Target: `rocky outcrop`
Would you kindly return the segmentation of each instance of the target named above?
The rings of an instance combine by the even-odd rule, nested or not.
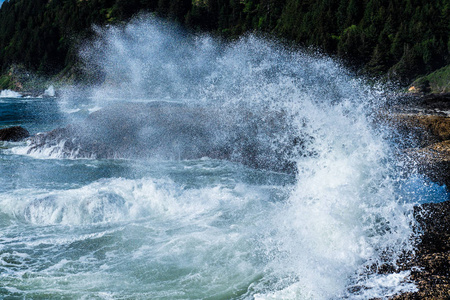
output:
[[[450,94],[432,95],[412,98],[413,104],[409,103],[394,110],[384,119],[388,125],[396,130],[403,139],[400,144],[403,148],[402,151],[412,168],[426,175],[433,181],[450,187]],[[411,300],[428,299],[439,300],[450,299],[450,200],[440,203],[428,203],[415,207],[414,215],[417,222],[416,226],[419,236],[415,253],[405,259],[405,263],[400,269],[412,271],[409,279],[416,283],[419,291],[402,294],[391,298],[397,300]]]
[[[291,172],[295,169],[289,158],[296,149],[300,148],[307,136],[298,137],[298,132],[289,135],[289,123],[285,115],[273,115],[261,120],[263,114],[237,109],[236,113],[224,112],[182,105],[158,103],[148,104],[127,104],[110,106],[91,114],[84,122],[37,135],[31,138],[29,151],[45,151],[51,155],[51,151],[61,157],[84,158],[123,158],[156,157],[181,159],[207,157],[236,161],[252,167]],[[381,123],[392,128],[398,133],[397,140],[406,161],[410,162],[412,168],[421,172],[436,182],[450,186],[450,119],[443,110],[448,109],[446,100],[432,98],[426,104],[389,109],[390,113],[381,116]],[[416,282],[419,291],[395,296],[393,299],[450,299],[450,201],[441,203],[421,205],[415,208],[415,216],[418,224],[417,230],[421,232],[414,255],[404,259],[405,263],[399,270],[411,270],[410,279]],[[273,149],[273,140],[266,137],[274,137],[281,132],[288,132],[282,140],[277,140],[279,148]],[[395,268],[386,267],[379,272],[394,272]],[[261,140],[259,134],[266,138]]]
[[[29,132],[27,130],[20,126],[13,126],[15,127],[3,128],[5,129],[0,129],[0,141],[8,141],[17,142],[22,140],[30,136]]]
[[[416,252],[404,268],[409,268],[411,271],[410,279],[416,282],[418,288],[418,292],[411,292],[396,296],[391,299],[396,300],[410,300],[431,299],[438,300],[450,299],[450,201],[426,204],[415,208],[415,216],[418,223],[418,228],[421,232],[420,240],[418,243]]]
[[[450,94],[443,94],[441,95],[429,95],[420,97],[416,96],[411,97],[402,105],[391,107],[388,113],[382,114],[380,119],[389,127],[394,129],[394,138],[401,149],[401,151],[406,157],[405,161],[409,162],[409,167],[414,169],[429,177],[433,181],[446,186],[450,187]]]
[[[40,152],[59,157],[104,159],[109,158],[126,158],[139,159],[143,158],[178,159],[196,159],[204,157],[234,161],[251,167],[286,172],[294,172],[295,163],[289,159],[297,148],[301,146],[301,140],[295,134],[289,135],[289,123],[284,115],[278,114],[259,115],[253,111],[241,109],[233,109],[226,112],[222,109],[208,108],[161,102],[151,103],[130,103],[116,104],[93,113],[83,122],[37,135],[29,139],[29,153]],[[288,133],[279,139],[280,132]]]

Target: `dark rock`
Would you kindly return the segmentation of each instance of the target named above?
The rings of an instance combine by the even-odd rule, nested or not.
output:
[[[5,129],[0,129],[0,141],[10,141],[15,142],[20,141],[30,136],[28,131],[25,129],[19,126],[13,126],[15,127],[3,128]]]
[[[412,170],[417,171],[425,175],[435,182],[450,188],[450,117],[433,114],[413,113],[398,113],[388,114],[381,117],[382,122],[391,128],[394,133],[394,139],[399,147],[403,149],[404,159],[408,168]]]
[[[419,148],[428,146],[438,142],[441,142],[450,139],[450,118],[434,114],[432,115],[419,112],[408,111],[408,113],[393,113],[380,116],[381,120],[388,126],[395,130],[399,135],[399,139],[404,139],[398,141],[401,146],[408,147],[414,147]]]
[[[419,291],[398,295],[391,298],[396,300],[429,299],[450,299],[450,201],[439,203],[431,203],[416,207],[414,214],[418,224],[417,228],[421,233],[421,237],[417,245],[417,249],[415,253],[405,265],[404,268],[412,270],[410,278],[416,282]]]
[[[252,111],[235,109],[229,110],[191,106],[171,103],[155,102],[146,104],[138,103],[129,103],[117,104],[94,112],[83,122],[38,135],[30,139],[30,152],[37,152],[45,150],[60,157],[105,159],[112,158],[129,158],[196,159],[204,157],[234,161],[255,168],[268,169],[276,171],[295,172],[295,164],[291,159],[294,152],[301,148],[302,140],[289,129],[290,124],[283,114],[264,114],[264,118]],[[281,139],[278,138],[281,132],[288,134]]]
[[[394,111],[381,117],[381,122],[394,129],[397,134],[398,145],[403,148],[404,159],[409,167],[429,177],[432,181],[446,185],[450,191],[450,117],[446,114],[450,107],[450,94],[431,94],[421,96],[417,95],[409,96],[403,99],[403,104]],[[450,299],[450,200],[440,203],[428,203],[415,207],[414,214],[417,224],[416,228],[419,238],[416,242],[416,252],[405,256],[399,269],[412,271],[409,279],[416,283],[419,291],[401,294],[390,298],[395,300],[442,299]]]
[[[418,149],[409,149],[405,151],[417,170],[428,177],[433,181],[441,185],[445,185],[449,190],[450,186],[450,140],[436,143],[426,147]]]
[[[422,97],[422,101],[421,102],[422,106],[430,108],[438,108],[444,110],[450,109],[450,93],[442,93],[440,94],[428,94]]]

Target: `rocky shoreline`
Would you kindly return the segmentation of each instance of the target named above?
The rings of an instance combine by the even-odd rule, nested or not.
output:
[[[403,158],[411,168],[429,177],[432,181],[446,186],[449,191],[450,184],[450,94],[441,94],[439,95],[409,95],[393,102],[378,119],[382,126],[390,127],[394,136],[398,133],[398,142]],[[450,200],[439,203],[428,203],[415,207],[414,214],[417,224],[416,230],[419,234],[415,252],[406,256],[404,262],[397,271],[409,270],[411,275],[408,279],[416,283],[418,291],[405,293],[390,298],[395,300],[430,299],[450,299]],[[9,129],[0,129],[0,140],[9,140],[14,141],[25,137],[28,133],[18,127]],[[72,129],[67,127],[60,132],[54,131],[44,137],[48,138],[60,134],[64,137],[65,132]],[[130,130],[126,128],[126,139],[130,138]],[[98,113],[91,116],[92,122],[96,121]],[[126,122],[120,122],[121,130]],[[385,272],[394,272],[393,268]],[[151,107],[147,109],[153,110],[157,108]],[[34,137],[35,141],[40,137]],[[136,113],[132,109],[131,113]]]
[[[414,215],[417,222],[417,229],[420,233],[420,239],[417,243],[417,247],[415,252],[400,269],[405,270],[410,270],[411,274],[409,279],[416,283],[418,291],[401,294],[390,298],[393,300],[408,300],[431,299],[435,300],[442,299],[450,299],[450,201],[446,201],[439,203],[429,203],[415,207]]]
[[[403,136],[403,153],[413,168],[425,175],[435,182],[444,185],[449,189],[450,185],[450,94],[434,94],[430,95],[411,95],[404,98],[402,103],[390,108],[389,113],[385,118],[386,124],[394,129]],[[415,207],[414,215],[417,222],[416,229],[419,234],[419,238],[416,242],[416,251],[407,257],[399,270],[411,270],[410,280],[416,283],[418,291],[405,293],[391,297],[392,300],[445,299],[450,299],[450,200],[439,203],[428,203]]]
[[[443,94],[441,95],[429,95],[425,96],[415,95],[407,96],[401,103],[389,108],[380,118],[385,124],[385,126],[390,127],[397,136],[397,141],[402,153],[406,157],[405,161],[409,162],[411,168],[413,168],[430,178],[433,182],[450,187],[450,94]]]

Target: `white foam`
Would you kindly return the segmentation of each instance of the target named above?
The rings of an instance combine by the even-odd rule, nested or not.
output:
[[[49,97],[55,97],[56,94],[55,89],[53,85],[50,85],[44,92],[44,96]]]
[[[19,155],[26,155],[32,157],[36,159],[71,159],[76,158],[79,150],[78,148],[70,149],[70,153],[64,146],[67,141],[68,140],[62,139],[50,144],[46,144],[42,147],[30,147],[29,143],[28,141],[26,146],[19,146],[11,149],[11,153]]]
[[[370,276],[364,283],[364,288],[361,289],[360,292],[355,295],[352,295],[353,299],[372,299],[381,295],[386,298],[402,293],[415,292],[419,291],[414,282],[409,279],[410,271],[403,271],[398,273],[386,274],[378,274]]]
[[[76,189],[47,191],[25,191],[0,197],[0,210],[33,225],[86,225],[146,221],[143,226],[159,238],[156,246],[146,243],[129,255],[136,265],[154,260],[194,270],[184,277],[176,279],[163,289],[166,297],[180,293],[172,285],[195,290],[194,296],[199,299],[206,288],[221,292],[237,285],[232,278],[250,284],[248,297],[258,299],[320,299],[385,297],[401,291],[414,291],[414,284],[404,280],[408,272],[387,275],[367,274],[367,267],[388,263],[394,265],[400,253],[412,249],[412,208],[415,203],[434,197],[421,178],[413,178],[410,182],[400,177],[389,140],[389,133],[375,127],[372,114],[384,100],[380,90],[348,75],[343,67],[328,58],[316,58],[301,52],[293,52],[250,35],[226,47],[219,48],[210,38],[185,39],[151,21],[137,20],[122,28],[111,27],[99,32],[99,48],[84,49],[83,56],[101,69],[107,78],[104,84],[92,88],[88,94],[93,103],[85,107],[102,106],[113,100],[134,101],[138,99],[194,99],[200,105],[223,107],[231,112],[248,111],[259,117],[262,124],[270,113],[282,113],[298,135],[301,148],[296,159],[298,171],[295,187],[281,187],[289,196],[287,202],[275,201],[261,191],[259,186],[241,183],[231,187],[219,185],[190,188],[178,185],[169,179],[104,179]],[[259,123],[255,125],[260,139],[267,139],[267,146],[276,148],[291,137],[283,131],[276,136],[265,136]],[[32,155],[61,158],[58,144]],[[72,101],[60,105],[72,114]],[[362,291],[352,293],[349,289],[358,285]],[[74,102],[78,101],[78,91],[74,91]]]
[[[307,124],[300,124],[302,130],[316,137],[308,146],[314,154],[298,160],[299,175],[298,182],[289,199],[289,204],[273,221],[278,231],[275,245],[268,246],[279,257],[272,262],[272,267],[279,281],[294,277],[296,282],[278,292],[271,292],[266,295],[268,299],[280,297],[284,299],[294,299],[301,295],[307,299],[327,299],[345,296],[351,278],[363,276],[364,266],[383,263],[385,249],[396,254],[386,260],[394,265],[398,254],[403,250],[412,250],[409,238],[414,234],[410,226],[412,219],[412,208],[417,198],[408,199],[405,194],[400,202],[397,181],[390,178],[395,175],[389,160],[391,150],[382,137],[382,133],[375,133],[373,128],[358,108],[356,103],[344,103],[334,106],[321,106],[305,99],[299,112]],[[386,294],[404,289],[409,289],[409,283],[404,286],[399,281],[397,285],[376,290],[371,284],[361,283],[365,288],[370,289],[373,297],[382,297]],[[291,109],[297,109],[294,105]]]
[[[3,207],[3,211],[33,224],[64,224],[68,225],[102,223],[107,222],[121,222],[153,217],[172,218],[186,216],[192,221],[199,215],[210,212],[223,201],[233,201],[240,206],[241,200],[235,196],[234,192],[219,186],[200,189],[188,190],[184,191],[170,181],[165,181],[149,179],[131,180],[118,178],[101,180],[78,189],[58,191],[36,191],[22,190],[16,191],[16,195],[4,195],[1,201]]]
[[[19,93],[11,90],[1,90],[0,93],[0,98],[21,98],[22,96],[23,95]]]

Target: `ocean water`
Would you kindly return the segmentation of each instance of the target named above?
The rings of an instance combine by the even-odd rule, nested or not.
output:
[[[449,199],[445,189],[410,171],[405,172],[400,150],[391,138],[392,132],[376,121],[377,112],[385,105],[384,88],[370,85],[353,76],[338,63],[322,55],[290,50],[272,41],[250,36],[231,44],[223,44],[207,36],[192,36],[170,25],[148,17],[142,17],[121,28],[98,29],[98,39],[79,47],[87,69],[100,70],[105,78],[101,85],[67,87],[52,98],[0,98],[0,128],[21,124],[34,134],[85,120],[89,114],[114,104],[145,103],[155,101],[196,106],[200,109],[212,108],[236,128],[252,128],[254,137],[265,154],[292,147],[284,157],[295,165],[295,171],[282,172],[264,168],[253,168],[236,160],[211,159],[208,155],[196,158],[168,157],[97,159],[67,158],[54,151],[31,151],[27,143],[0,142],[0,298],[9,299],[369,299],[417,289],[406,271],[380,275],[374,270],[386,264],[395,266],[400,254],[415,251],[410,239],[414,237],[412,211],[414,204]],[[212,128],[214,135],[234,135],[233,130]],[[237,146],[233,153],[237,157],[247,154]],[[274,119],[278,120],[276,131],[270,130]],[[174,116],[173,122],[183,122],[183,116]],[[180,132],[167,132],[175,140]]]

